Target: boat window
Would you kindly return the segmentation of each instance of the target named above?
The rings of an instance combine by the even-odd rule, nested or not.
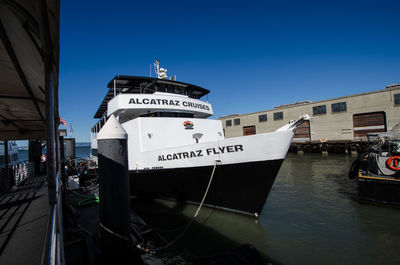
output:
[[[259,115],[259,122],[266,122],[267,120],[267,114],[263,114]]]
[[[167,90],[168,93],[172,93],[177,94],[175,87],[168,87]]]
[[[338,102],[340,103],[335,103],[331,105],[332,111],[333,112],[339,112],[346,111],[347,109],[346,102]]]
[[[396,105],[400,105],[400,94],[394,94],[394,104]]]
[[[156,87],[156,91],[161,92],[167,92],[167,91],[166,87],[160,86],[162,87],[158,86]]]
[[[153,112],[151,113],[146,114],[139,116],[142,117],[178,117],[189,118],[193,118],[195,114],[191,113],[173,112]]]
[[[192,113],[177,113],[180,115],[177,117],[181,117],[192,118],[194,117],[194,114]]]
[[[160,85],[156,86],[155,87],[155,91],[159,92],[170,93],[174,94],[187,95],[187,92],[184,88],[176,87],[158,86]]]
[[[227,128],[228,126],[232,126],[232,120],[226,120],[226,124]]]
[[[238,118],[239,119],[234,119],[234,125],[237,126],[235,125],[240,125],[240,119]]]
[[[94,133],[98,133],[104,125],[105,123],[108,119],[106,116],[104,116],[92,127],[91,132]]]
[[[326,114],[326,105],[321,105],[319,106],[314,106],[313,109],[313,115],[324,114]]]
[[[182,95],[186,95],[186,93],[185,89],[179,88],[177,88],[177,93]]]
[[[274,120],[282,120],[283,118],[283,112],[276,112],[272,115],[274,116]]]

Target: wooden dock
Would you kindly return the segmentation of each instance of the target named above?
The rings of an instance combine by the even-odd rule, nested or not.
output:
[[[369,143],[366,141],[316,141],[298,142],[294,141],[291,145],[289,150],[290,152],[307,153],[339,153],[356,155],[360,153],[368,147]]]
[[[48,193],[46,181],[46,176],[32,177],[27,179],[17,187],[0,196],[0,264],[11,264],[15,265],[36,264],[41,264],[43,249],[45,245],[46,238],[47,224],[49,212]]]

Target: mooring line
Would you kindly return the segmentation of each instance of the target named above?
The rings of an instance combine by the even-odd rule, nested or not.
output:
[[[221,160],[216,160],[206,189],[201,202],[195,213],[190,220],[182,232],[174,239],[166,244],[167,245],[158,248],[152,249],[148,247],[144,247],[140,244],[135,245],[138,249],[148,253],[156,253],[166,249],[169,247],[181,238],[186,232],[193,222],[194,220],[198,215],[201,209],[206,198],[213,179],[216,167],[220,162],[221,164]]]

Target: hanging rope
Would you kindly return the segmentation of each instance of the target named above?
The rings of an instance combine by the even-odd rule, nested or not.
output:
[[[201,202],[193,217],[193,219],[197,217],[201,209],[206,197],[207,197],[208,192],[212,182],[215,171],[218,161],[215,161],[215,162],[212,173],[210,177],[209,182],[203,197]]]
[[[166,243],[167,244],[163,246],[158,248],[153,249],[146,246],[144,246],[140,243],[136,243],[136,247],[140,250],[147,253],[156,253],[163,250],[167,249],[169,247],[181,238],[185,233],[191,225],[196,217],[197,217],[201,209],[206,198],[213,179],[215,171],[217,164],[221,162],[220,160],[216,160],[206,189],[201,202],[195,213],[184,229],[176,238],[171,241]],[[108,232],[113,235],[121,239],[126,240],[130,240],[125,237],[119,234],[104,226],[103,224],[99,223],[100,227],[101,227]],[[80,194],[75,194],[78,196],[85,197],[88,199],[93,199],[93,197]],[[134,239],[131,234],[132,240],[133,241]]]
[[[217,164],[221,162],[220,160],[216,160],[209,180],[207,187],[200,204],[195,213],[182,232],[174,239],[166,244],[167,245],[158,248],[152,249],[148,247],[144,247],[140,244],[137,244],[136,247],[141,250],[145,252],[152,253],[156,253],[158,252],[166,249],[180,239],[186,232],[193,222],[194,220],[198,215],[201,209],[206,198],[213,179],[215,171]]]

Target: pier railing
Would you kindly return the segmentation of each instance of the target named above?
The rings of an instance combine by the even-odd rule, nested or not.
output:
[[[11,186],[10,182],[11,183],[8,171],[9,171],[7,167],[5,165],[1,165],[0,168],[0,194],[4,194],[3,193],[8,191],[8,190]]]
[[[23,161],[15,164],[11,166],[11,173],[13,177],[15,185],[17,185],[28,178],[33,176],[35,175],[34,164],[31,162],[27,161]]]
[[[13,164],[8,165],[2,165],[0,168],[0,194],[6,192],[11,188],[14,186],[17,186],[22,182],[30,177],[34,176],[35,175],[34,164],[31,162],[27,161],[24,161]]]
[[[49,205],[48,224],[46,234],[46,239],[43,250],[42,257],[41,265],[52,265],[65,264],[64,253],[63,223],[62,206],[62,191],[60,183],[59,185],[60,175],[57,171],[56,178],[56,203]]]

